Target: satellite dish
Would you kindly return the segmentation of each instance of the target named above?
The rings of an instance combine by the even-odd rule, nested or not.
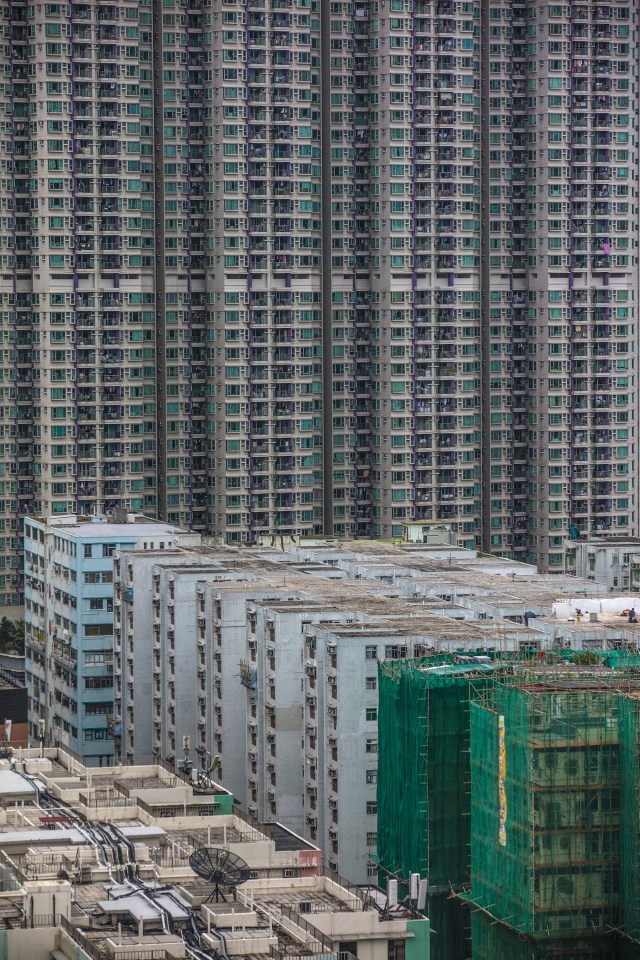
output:
[[[221,894],[220,887],[235,888],[248,880],[250,876],[249,867],[243,859],[227,850],[222,848],[203,847],[196,850],[189,858],[189,865],[195,873],[209,883],[214,885],[212,892],[205,902],[209,902],[215,894],[217,903]]]

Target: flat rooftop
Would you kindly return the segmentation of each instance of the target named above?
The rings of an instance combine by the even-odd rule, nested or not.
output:
[[[282,960],[292,956],[337,958],[347,928],[350,940],[378,938],[403,939],[413,935],[406,926],[407,912],[386,916],[374,905],[374,898],[322,872],[320,850],[279,823],[260,824],[240,813],[204,814],[191,811],[192,785],[162,764],[86,769],[76,757],[62,749],[45,748],[43,759],[37,750],[14,751],[13,768],[0,760],[0,865],[3,875],[3,898],[0,902],[0,930],[22,927],[31,897],[37,892],[44,917],[47,897],[64,916],[65,936],[52,956],[57,960],[73,960],[79,948],[91,956],[112,956],[138,960],[152,956],[187,957],[187,942],[202,956],[219,956],[221,933],[231,955]],[[247,876],[239,887],[194,874],[189,857],[204,846],[244,860]],[[157,793],[161,812],[156,816],[138,810],[139,794]],[[173,794],[178,802],[187,800],[186,810],[173,816]],[[348,923],[334,921],[331,915],[349,913]]]
[[[318,849],[315,845],[303,839],[281,824],[276,822],[271,822],[263,825],[269,837],[274,842],[276,851],[310,850],[314,850]]]
[[[152,765],[87,768],[80,761],[64,750],[45,749],[44,759],[35,750],[15,750],[13,758],[0,760],[0,807],[7,811],[4,823],[0,817],[0,848],[44,845],[51,847],[86,845],[87,837],[76,824],[75,810],[81,809],[88,819],[99,818],[99,810],[112,808],[119,811],[117,824],[123,835],[136,842],[168,846],[178,844],[186,864],[189,852],[199,847],[220,844],[250,844],[254,853],[256,842],[272,844],[275,852],[318,851],[317,847],[276,822],[261,825],[241,813],[210,813],[210,802],[220,798],[232,798],[227,790],[213,781],[207,789],[201,789],[163,765]],[[43,810],[44,796],[56,799],[46,801],[47,807]],[[224,810],[232,810],[228,803]]]
[[[588,613],[578,620],[576,616],[563,618],[553,617],[543,617],[537,618],[536,622],[560,629],[566,629],[574,633],[593,633],[599,631],[609,634],[616,632],[627,639],[636,643],[640,643],[640,623],[629,623],[627,614],[605,613],[597,613],[597,620],[591,622]],[[640,606],[637,611],[640,620]]]
[[[137,539],[146,535],[153,536],[160,534],[176,534],[188,533],[186,529],[156,521],[146,520],[127,523],[101,522],[80,522],[67,524],[63,523],[53,525],[49,528],[64,532],[67,536],[83,538],[89,537],[98,538],[105,538],[126,539],[130,537]]]
[[[588,546],[604,546],[611,545],[616,546],[627,545],[640,547],[640,537],[635,537],[631,536],[627,537],[604,536],[600,537],[595,536],[575,541],[568,541],[567,546],[575,545]]]

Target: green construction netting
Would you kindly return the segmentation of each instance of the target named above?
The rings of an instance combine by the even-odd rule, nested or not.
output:
[[[630,942],[623,938],[621,938],[616,956],[616,960],[640,960],[640,945],[634,942]]]
[[[481,912],[477,912],[472,915],[471,925],[473,947],[472,960],[624,960],[637,960],[637,954],[622,952],[619,938],[612,932],[591,936],[574,936],[563,938],[546,938],[535,940],[525,939],[502,925],[498,924]]]
[[[637,671],[640,666],[640,656],[628,649],[618,650],[572,651],[568,650],[547,654],[552,660],[555,656],[566,662],[584,664],[600,662],[604,665],[612,669],[625,672]]]
[[[640,857],[640,823],[638,806],[640,794],[640,701],[636,696],[620,696],[619,710],[620,752],[619,756],[620,776],[620,877],[620,923],[629,936],[640,940],[640,884],[639,879]]]
[[[467,960],[471,955],[471,945],[470,912],[467,905],[449,893],[428,895],[426,913],[429,918],[431,928],[430,947],[430,960]]]
[[[471,849],[472,869],[471,900],[521,934],[541,934],[551,937],[586,931],[604,931],[618,923],[620,796],[618,757],[618,706],[621,698],[615,689],[590,688],[570,683],[566,688],[533,684],[528,688],[497,684],[485,700],[471,704]],[[500,802],[501,781],[507,800],[501,821]],[[504,761],[500,761],[500,727],[503,723]]]
[[[388,872],[406,880],[413,871],[429,879],[427,910],[433,925],[432,948],[434,960],[517,960],[527,957],[640,959],[640,688],[637,659],[624,652],[606,652],[596,658],[566,652],[546,663],[519,658],[488,664],[454,664],[452,656],[379,665],[378,851],[383,883]],[[451,892],[457,891],[473,912],[471,955],[466,930],[470,917]]]
[[[406,880],[413,871],[428,879],[430,889],[426,910],[434,930],[431,940],[431,960],[462,960],[469,956],[468,911],[458,901],[450,899],[451,890],[469,882],[469,708],[471,679],[479,688],[489,683],[496,668],[491,665],[452,665],[443,657],[419,661],[383,663],[379,670],[378,853],[384,869]]]
[[[405,878],[413,871],[428,879],[430,887],[448,887],[468,882],[469,859],[469,681],[472,676],[479,685],[484,685],[495,668],[490,665],[480,668],[467,665],[439,667],[430,659],[423,662],[381,663],[379,667],[379,707],[378,720],[379,742],[378,778],[378,854],[384,868]]]

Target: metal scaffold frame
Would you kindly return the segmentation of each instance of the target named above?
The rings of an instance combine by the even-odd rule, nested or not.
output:
[[[428,881],[426,910],[432,920],[434,957],[469,958],[469,906],[473,960],[561,957],[565,959],[637,957],[640,944],[640,894],[637,887],[640,858],[640,669],[637,656],[627,653],[578,654],[567,651],[545,657],[520,655],[460,663],[455,654],[379,664],[378,854],[382,884],[397,877],[400,897],[414,872]]]

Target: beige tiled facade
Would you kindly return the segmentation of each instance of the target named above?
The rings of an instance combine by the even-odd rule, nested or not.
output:
[[[20,527],[25,512],[91,514],[125,506],[240,543],[265,533],[397,536],[408,518],[450,520],[462,542],[562,570],[562,539],[571,524],[583,532],[635,533],[637,270],[637,117],[633,105],[638,60],[637,11],[632,3],[473,3],[460,0],[277,0],[28,4],[17,0],[3,7],[0,185],[1,430],[0,597],[6,607],[20,602]]]

